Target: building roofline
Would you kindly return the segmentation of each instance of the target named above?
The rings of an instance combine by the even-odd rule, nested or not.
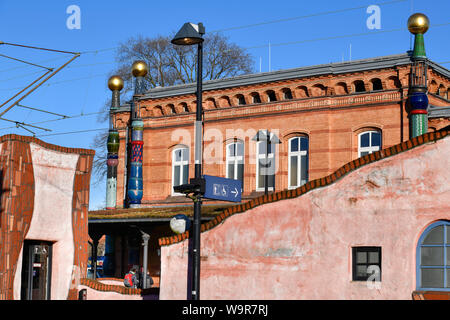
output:
[[[243,86],[301,78],[313,76],[328,75],[333,75],[387,68],[411,64],[411,58],[408,53],[349,61],[309,66],[268,72],[249,74],[228,78],[204,81],[203,84],[203,91],[216,90],[227,88]],[[185,84],[166,87],[158,87],[148,90],[139,100],[153,99],[184,95],[194,94],[196,90],[196,83]],[[450,71],[444,67],[428,59],[427,58],[428,65],[437,72],[445,76],[450,78]]]
[[[445,107],[439,106],[429,105],[428,110],[428,118],[433,118],[450,117],[450,106],[443,106]]]

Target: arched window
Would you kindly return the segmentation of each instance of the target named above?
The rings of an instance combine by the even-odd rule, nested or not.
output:
[[[353,83],[354,85],[354,92],[364,92],[366,91],[364,83],[362,80],[357,80]]]
[[[215,100],[214,98],[206,98],[204,104],[204,108],[207,110],[211,110],[216,109],[216,105]]]
[[[287,88],[283,90],[283,94],[284,100],[288,100],[293,99],[292,93],[290,89],[288,88]]]
[[[187,103],[184,102],[180,104],[181,106],[182,113],[183,112],[190,112],[188,107]]]
[[[309,167],[308,158],[309,142],[307,136],[302,136],[300,137],[294,137],[289,140],[289,167],[288,176],[289,184],[288,189],[296,188],[304,184],[308,181],[308,165]]]
[[[256,92],[251,94],[252,98],[252,103],[261,103],[261,101],[259,93]]]
[[[155,106],[153,109],[153,115],[156,116],[162,116],[164,115],[163,108],[160,106]]]
[[[417,275],[417,288],[421,290],[431,290],[450,291],[450,222],[446,221],[438,221],[425,229],[418,242],[416,258],[417,262],[416,277]]]
[[[189,148],[185,147],[181,147],[173,150],[172,155],[172,187],[188,183],[189,173]],[[173,187],[172,190],[173,193]]]
[[[175,114],[176,112],[175,108],[173,104],[168,104],[170,105],[167,105],[168,114]]]
[[[335,91],[336,95],[343,95],[348,94],[347,86],[346,83],[342,82],[338,82],[335,87]]]
[[[445,87],[441,84],[438,88],[436,94],[441,96],[444,97],[445,97]]]
[[[379,78],[375,78],[371,80],[372,86],[372,91],[384,90],[383,89],[382,82]]]
[[[240,180],[242,183],[242,187],[243,189],[244,165],[244,143],[239,141],[233,142],[226,145],[226,177],[230,179]]]
[[[238,101],[238,105],[246,105],[245,97],[241,94],[237,95],[236,97]]]
[[[273,102],[277,100],[276,97],[275,92],[273,90],[270,90],[266,91],[268,102]]]
[[[304,98],[309,97],[309,93],[307,87],[305,86],[300,86],[296,88],[296,97]]]
[[[381,150],[381,144],[382,140],[381,133],[380,131],[376,131],[372,130],[374,131],[367,131],[363,132],[358,135],[358,157],[361,157],[374,152]]]
[[[219,98],[219,103],[220,107],[226,108],[224,107],[230,107],[231,105],[231,104],[230,100],[228,96],[223,96]]]
[[[275,187],[275,149],[276,145],[272,143],[269,144],[270,148],[267,148],[268,145],[266,141],[258,141],[257,144],[257,158],[256,191],[265,191],[265,178],[267,174],[268,178],[268,191],[273,191]]]

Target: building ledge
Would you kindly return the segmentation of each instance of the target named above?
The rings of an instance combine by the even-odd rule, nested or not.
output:
[[[412,299],[415,300],[450,300],[450,292],[444,291],[413,291],[412,294]]]
[[[146,219],[169,220],[174,216],[178,214],[184,214],[188,216],[193,216],[193,205],[191,204],[184,206],[164,206],[140,208],[113,209],[109,210],[103,210],[89,211],[88,215],[89,223],[98,220],[125,220]],[[202,208],[202,217],[214,217],[220,214],[225,209],[231,205],[229,204],[219,204],[215,205],[204,205]]]

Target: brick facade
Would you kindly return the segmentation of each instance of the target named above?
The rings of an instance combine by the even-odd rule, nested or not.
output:
[[[276,156],[278,164],[275,181],[275,191],[287,189],[289,172],[288,163],[289,139],[296,136],[307,136],[309,140],[309,180],[313,180],[330,174],[346,163],[358,158],[358,134],[368,130],[379,130],[382,135],[382,149],[409,140],[409,123],[407,99],[410,67],[409,63],[387,63],[404,57],[400,55],[322,66],[315,66],[296,70],[237,77],[230,80],[205,82],[203,96],[205,112],[204,121],[204,174],[225,176],[226,144],[237,139],[245,143],[243,197],[247,199],[258,195],[256,188],[256,166],[255,153],[256,147],[250,136],[260,129],[268,129],[277,134],[282,143],[277,146]],[[179,146],[189,146],[189,177],[193,177],[194,139],[193,124],[195,117],[196,96],[184,86],[151,89],[139,102],[141,116],[144,121],[143,177],[144,185],[143,206],[172,203],[190,203],[185,198],[172,196],[172,151]],[[429,69],[430,105],[445,106],[449,104],[448,89],[450,85],[449,71],[433,64]],[[117,206],[122,207],[124,203],[124,169],[126,128],[129,123],[129,112],[125,105],[117,113],[116,126],[120,134],[120,142],[117,187]],[[430,131],[437,130],[449,124],[449,118],[432,119]],[[338,73],[326,70],[338,70],[338,68],[351,71]],[[366,67],[370,63],[374,63],[374,67]]]

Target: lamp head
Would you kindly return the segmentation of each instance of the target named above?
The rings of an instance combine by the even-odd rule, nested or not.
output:
[[[423,34],[428,30],[429,26],[430,23],[428,18],[425,14],[419,13],[415,13],[409,17],[407,24],[409,31],[413,34],[419,34],[417,33]]]
[[[172,44],[181,45],[191,45],[200,43],[205,40],[201,36],[205,33],[205,29],[202,23],[197,24],[189,23],[185,23],[175,36],[171,41]]]

